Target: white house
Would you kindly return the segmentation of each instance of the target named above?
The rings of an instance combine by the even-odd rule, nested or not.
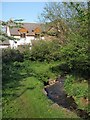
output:
[[[6,48],[10,47],[10,44],[8,40],[3,41],[3,43],[0,39],[0,48],[3,49],[1,48]]]
[[[13,36],[14,38],[18,38],[18,40],[9,40],[10,46],[12,48],[17,48],[19,46],[28,45],[32,46],[32,40],[37,40],[37,38],[42,39],[43,39],[45,38],[40,36],[41,34],[41,24],[35,23],[22,23],[24,24],[20,27],[22,28],[15,28],[17,27],[13,28],[9,28],[7,25],[6,30],[6,32],[8,36]]]

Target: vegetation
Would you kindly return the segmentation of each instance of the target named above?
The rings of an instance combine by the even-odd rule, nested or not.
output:
[[[67,93],[73,96],[80,97],[86,97],[87,99],[88,95],[88,85],[86,80],[84,80],[81,82],[77,80],[76,79],[75,77],[71,75],[67,75],[66,78],[65,82],[64,86],[65,84],[65,88],[67,92]]]
[[[8,22],[0,21],[0,41],[2,41],[2,42],[6,40],[17,40],[19,39],[12,37],[14,36],[8,36],[5,31],[5,27],[8,26],[11,28],[16,27],[20,28],[22,24],[21,21],[23,21],[23,19],[15,20],[9,19],[11,20],[6,21]]]
[[[65,77],[65,81],[64,86],[66,92],[69,96],[73,96],[80,109],[86,110],[90,113],[90,109],[88,109],[88,105],[86,102],[82,102],[82,98],[83,99],[87,100],[88,98],[88,86],[90,67],[90,60],[89,55],[90,57],[89,48],[89,36],[87,28],[88,22],[89,13],[88,10],[88,4],[86,3],[75,3],[69,2],[71,3],[48,3],[44,9],[44,11],[42,15],[45,19],[46,25],[53,28],[55,37],[56,35],[56,39],[51,41],[46,41],[48,40],[43,41],[39,40],[33,45],[31,50],[27,49],[29,48],[24,48],[24,51],[20,50],[4,50],[2,55],[3,65],[3,75],[2,73],[3,79],[3,118],[39,118],[80,118],[77,115],[61,107],[59,107],[52,102],[44,95],[43,91],[44,85],[44,81],[53,80],[55,80],[58,76],[59,75]],[[63,13],[61,9],[61,8],[64,8]],[[49,35],[53,36],[51,32]],[[48,35],[47,30],[46,33]],[[88,103],[90,102],[89,99]],[[68,8],[67,10],[65,9]]]
[[[78,108],[85,110],[89,112],[90,112],[90,106],[87,100],[89,95],[88,88],[88,83],[85,79],[77,78],[76,76],[72,75],[67,75],[66,78],[64,85],[65,90],[69,96],[73,96],[78,106]]]
[[[48,63],[47,61],[43,61],[43,62],[35,60],[35,61],[26,60],[22,61],[18,61],[20,60],[20,58],[14,59],[18,54],[9,54],[12,52],[7,52],[11,57],[12,55],[12,59],[10,61],[10,57],[7,57],[8,64],[5,60],[6,60],[3,53],[3,76],[3,98],[2,96],[3,102],[3,118],[14,118],[12,117],[18,118],[16,117],[24,118],[28,117],[29,118],[35,118],[39,117],[40,118],[49,117],[54,118],[52,117],[59,118],[67,118],[67,114],[68,114],[68,118],[77,118],[77,116],[73,113],[72,112],[68,113],[68,112],[65,108],[64,110],[61,106],[60,108],[53,106],[53,102],[52,102],[44,95],[43,91],[44,85],[44,81],[47,81],[51,79],[56,79],[58,75],[63,75],[64,71],[63,72],[60,68],[60,61],[51,61]],[[65,82],[65,90],[67,91],[68,95],[71,95],[75,97],[76,101],[80,107],[81,109],[82,107],[82,106],[79,100],[82,97],[87,97],[87,85],[88,85],[87,81],[83,82],[84,79],[82,77],[82,82],[78,82],[79,78],[77,76],[77,80],[75,82],[75,78],[67,76],[67,78]],[[82,108],[87,110],[87,106],[86,105]],[[17,53],[17,50],[11,50],[15,52]],[[6,51],[10,51],[10,50],[7,50],[4,52],[6,53]],[[22,108],[22,104],[24,108],[23,110]],[[38,111],[38,110],[39,109],[43,112]],[[59,67],[55,67],[58,66],[59,66]],[[28,113],[27,111],[28,108]],[[38,112],[36,113],[37,110]]]
[[[24,55],[22,53],[21,54],[19,50],[9,49],[3,49],[2,52],[2,59],[3,63],[9,63],[17,61],[19,62],[24,61]]]
[[[71,112],[69,114],[67,110],[61,107],[54,106],[54,103],[50,100],[44,95],[43,90],[44,86],[42,81],[47,79],[47,75],[53,79],[57,76],[49,70],[50,67],[56,64],[58,64],[57,62],[51,63],[42,62],[44,63],[42,64],[41,62],[23,61],[25,62],[14,62],[7,65],[6,66],[4,62],[3,65],[3,98],[2,96],[3,102],[3,118],[66,118],[68,114],[68,118],[78,118],[75,114]],[[7,78],[6,76],[7,74]]]
[[[60,45],[58,40],[54,41],[38,41],[32,48],[32,49],[30,53],[30,59],[33,60],[46,61],[51,62],[49,61],[54,61],[59,60],[60,54],[59,56],[60,49]]]

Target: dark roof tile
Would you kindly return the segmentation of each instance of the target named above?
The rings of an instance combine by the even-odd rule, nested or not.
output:
[[[28,35],[33,35],[32,30],[33,30],[38,27],[39,27],[40,29],[42,24],[36,23],[23,23],[22,27],[26,28],[28,31]],[[11,28],[10,31],[11,35],[19,35],[18,30],[21,28]]]

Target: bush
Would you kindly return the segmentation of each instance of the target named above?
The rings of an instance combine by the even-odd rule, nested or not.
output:
[[[55,61],[60,59],[60,43],[59,45],[57,40],[57,42],[55,41],[51,42],[53,41],[44,41],[38,40],[40,41],[36,42],[36,45],[35,43],[33,47],[32,45],[31,54],[30,60],[31,58],[31,60],[46,61],[50,62],[51,61]]]
[[[67,75],[65,80],[64,87],[67,91],[68,90],[72,88],[70,86],[75,82],[75,78],[71,75]]]
[[[62,60],[64,63],[64,65],[69,66],[65,69],[72,71],[76,71],[82,74],[83,76],[83,74],[87,76],[88,76],[90,71],[90,66],[89,68],[90,63],[88,49],[88,40],[86,39],[81,38],[83,37],[76,35],[78,36],[74,35],[71,35],[69,38],[69,40],[67,44],[63,47],[61,49],[61,56]]]
[[[2,62],[7,63],[16,61],[21,62],[23,62],[24,58],[24,57],[22,53],[21,54],[19,50],[11,49],[3,49],[2,52]]]
[[[75,77],[71,75],[67,75],[65,80],[64,85],[65,90],[68,94],[68,95],[72,96],[81,97],[88,97],[88,83],[86,82],[87,83],[83,82],[85,81],[79,82],[78,83]]]
[[[67,43],[66,43],[62,45],[60,45],[59,41],[61,40],[45,41],[36,41],[36,42],[29,53],[30,53],[30,57],[28,53],[28,55],[30,58],[32,60],[37,61],[35,60],[42,61],[49,61],[47,62],[56,61],[60,61],[60,66],[58,66],[57,71],[61,71],[60,70],[67,72],[75,72],[80,74],[81,76],[86,77],[88,78],[90,70],[90,64],[88,48],[89,47],[88,44],[88,39],[86,39],[81,36],[73,34],[70,34],[68,37]]]
[[[35,77],[42,82],[45,81],[49,81],[47,80],[54,77],[54,76],[50,70],[49,69],[49,64],[47,62],[43,62],[43,65],[42,63],[37,61],[38,62],[34,61],[36,62],[28,61],[29,60],[25,61],[24,62],[25,67],[24,68],[27,73],[30,72],[33,74],[31,75]],[[30,69],[30,70],[29,71],[29,69]],[[32,71],[31,72],[31,70],[32,70]]]

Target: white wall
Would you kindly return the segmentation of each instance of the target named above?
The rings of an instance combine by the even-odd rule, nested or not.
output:
[[[20,39],[20,36],[14,36],[14,38],[16,38]]]
[[[34,40],[34,36],[26,36],[26,38],[20,38],[20,36],[14,36],[14,38],[18,38],[20,40],[15,40],[17,43],[14,42],[14,40],[9,40],[10,46],[12,48],[17,48],[19,44],[20,45],[25,45],[29,44],[32,45],[31,40]]]
[[[13,40],[9,40],[10,46],[12,48],[10,49],[15,48],[15,44]]]
[[[41,40],[44,40],[46,38],[42,37],[41,36]]]
[[[15,44],[14,40],[9,40],[10,45],[11,49],[13,48],[17,48],[19,44],[20,45],[25,45],[30,44],[32,47],[32,42],[30,41],[34,40],[38,40],[34,38],[36,37],[32,36],[26,36],[26,38],[20,38],[20,36],[14,36],[14,38],[18,38],[20,40],[15,40],[16,42]],[[7,25],[7,35],[10,36],[11,36],[9,27]],[[39,38],[43,40],[44,40],[44,37]]]
[[[7,35],[10,36],[11,36],[9,27],[7,25],[6,29]]]
[[[8,48],[10,46],[6,45],[0,45],[0,49],[4,48]]]
[[[12,41],[14,40],[9,40],[10,45],[11,49],[14,48],[14,49],[18,47],[18,45],[26,45],[30,44],[30,46],[32,46],[32,42],[30,41],[34,40],[38,40],[34,38],[36,37],[32,36],[26,36],[26,38],[20,38],[20,36],[14,36],[14,38],[18,38],[19,40]],[[42,40],[44,40],[44,37],[41,37]],[[15,41],[17,42],[15,44]],[[31,47],[30,48],[31,50]]]
[[[20,36],[14,36],[14,38],[18,38],[20,40],[15,40],[16,42],[15,44],[14,40],[9,40],[10,45],[11,49],[13,48],[17,48],[19,46],[17,45],[22,45],[31,44],[32,46],[31,40],[34,40],[34,36],[26,36],[26,38],[20,38]],[[7,25],[7,35],[10,36],[11,36],[9,27]]]

